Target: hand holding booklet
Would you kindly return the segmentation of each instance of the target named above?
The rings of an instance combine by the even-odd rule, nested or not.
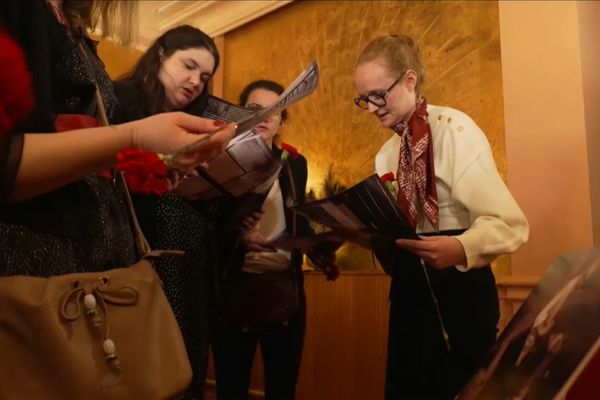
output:
[[[238,197],[249,194],[266,194],[279,175],[282,166],[262,137],[252,129],[272,115],[281,111],[314,91],[318,82],[318,67],[314,61],[279,97],[273,105],[259,110],[240,107],[215,97],[209,97],[207,106],[202,117],[237,123],[236,133],[224,152],[208,162],[208,168],[197,168],[197,176],[189,176],[173,191],[176,195],[192,199],[209,199],[222,196]],[[194,146],[201,146],[206,139],[204,138],[181,149],[172,156],[173,162],[193,150]]]
[[[333,232],[346,239],[364,245],[368,244],[373,239],[381,239],[392,240],[400,238],[419,239],[417,235],[407,222],[392,195],[380,179],[378,175],[374,174],[346,191],[326,199],[319,200],[292,208],[297,212],[318,223],[329,227]]]
[[[275,248],[287,251],[298,250],[304,253],[308,253],[310,249],[318,247],[328,250],[333,253],[345,242],[345,239],[338,234],[332,231],[305,236],[297,236],[285,235],[273,240],[269,245]]]

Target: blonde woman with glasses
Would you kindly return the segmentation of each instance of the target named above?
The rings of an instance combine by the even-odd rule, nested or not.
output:
[[[500,255],[514,252],[525,243],[528,237],[528,223],[497,171],[487,137],[470,117],[454,108],[428,105],[421,92],[426,77],[416,42],[408,36],[394,35],[376,38],[368,45],[359,57],[354,74],[357,97],[354,101],[357,106],[373,114],[393,135],[381,148],[375,158],[376,170],[380,176],[389,172],[394,174],[398,205],[408,221],[420,236],[420,240],[399,239],[394,243],[374,243],[376,255],[391,277],[388,347],[386,379],[386,399],[453,398],[476,368],[479,361],[495,341],[499,314],[499,303],[490,262]]]

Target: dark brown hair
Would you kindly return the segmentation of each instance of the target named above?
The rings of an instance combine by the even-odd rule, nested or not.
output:
[[[252,91],[258,89],[262,89],[266,90],[271,91],[280,95],[284,92],[283,86],[273,81],[267,80],[256,80],[247,85],[241,92],[239,100],[239,104],[243,106],[247,103],[248,98]],[[283,109],[285,110],[281,111],[282,122],[285,122],[288,118],[288,114],[287,109]]]
[[[208,50],[214,58],[215,64],[212,73],[213,75],[221,61],[214,40],[200,30],[189,25],[182,25],[166,32],[157,39],[142,56],[132,71],[119,79],[121,81],[133,83],[141,93],[140,98],[145,115],[152,115],[166,111],[166,95],[164,86],[158,76],[161,64],[161,56],[167,58],[177,51],[193,48],[203,48]],[[197,108],[197,104],[205,102],[208,95],[208,85],[205,85],[201,95],[183,109],[193,107]]]

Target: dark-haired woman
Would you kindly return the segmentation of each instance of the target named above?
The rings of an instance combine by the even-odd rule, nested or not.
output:
[[[217,209],[215,205],[201,202],[189,202],[170,193],[162,196],[148,195],[134,195],[133,200],[143,230],[152,248],[183,250],[186,254],[181,257],[164,258],[155,263],[157,271],[164,283],[164,289],[179,323],[194,373],[192,385],[185,398],[202,399],[208,356],[208,338],[210,334],[212,303],[212,271],[217,262]],[[189,111],[193,109],[193,114],[200,114],[208,95],[206,86],[219,64],[219,56],[213,40],[203,32],[191,26],[185,25],[171,29],[159,37],[142,56],[133,71],[115,83],[115,91],[119,101],[118,122],[131,120],[159,113],[176,110]]]
[[[129,265],[136,260],[133,231],[125,204],[118,189],[110,179],[96,175],[98,171],[114,166],[119,151],[133,147],[154,152],[169,153],[198,139],[197,133],[216,130],[211,121],[179,113],[164,114],[110,127],[87,128],[56,134],[55,119],[59,114],[82,114],[96,118],[100,117],[95,95],[97,85],[108,115],[112,117],[117,102],[113,90],[113,85],[96,53],[94,44],[85,34],[95,16],[102,15],[103,33],[108,36],[119,32],[109,28],[114,24],[127,30],[134,25],[128,18],[135,3],[75,0],[49,1],[8,1],[0,4],[0,28],[5,36],[14,43],[12,53],[8,53],[7,39],[2,42],[2,56],[13,63],[22,55],[30,73],[33,90],[32,109],[24,120],[10,121],[17,126],[0,133],[0,272],[0,278],[21,275],[48,277],[79,272],[96,272]],[[7,362],[0,363],[0,398],[75,398],[77,385],[65,384],[68,369],[49,362],[45,365],[32,365],[30,357],[23,357],[18,368]],[[16,324],[30,327],[30,334],[18,337],[24,344],[57,341],[59,337],[35,330],[36,323],[22,322],[33,316],[22,312],[24,319]],[[4,303],[0,319],[0,333],[2,337],[17,337],[19,330],[7,316],[11,315]],[[197,163],[216,156],[234,132],[231,128],[220,140],[216,154],[204,154]],[[21,77],[3,76],[0,92],[7,94],[7,85]],[[1,104],[2,126],[6,123],[4,111],[10,111],[14,104],[8,101]],[[53,386],[41,388],[41,377],[53,376]],[[105,395],[98,384],[97,398]],[[6,342],[0,342],[0,352],[4,353]],[[31,346],[31,351],[39,353],[41,347]]]
[[[284,232],[290,235],[305,235],[311,232],[308,222],[303,216],[293,216],[288,204],[304,202],[307,177],[307,160],[301,155],[294,159],[289,159],[280,176],[271,189],[262,206],[263,214],[256,227],[245,232],[245,246],[240,246],[228,271],[243,274],[259,274],[292,270],[298,287],[299,307],[288,321],[264,328],[244,329],[235,319],[230,317],[226,308],[219,311],[213,343],[218,399],[239,400],[248,398],[252,363],[259,343],[264,361],[265,399],[294,399],[300,365],[306,322],[306,302],[303,285],[302,264],[302,254],[297,251],[264,251],[263,244],[276,238]],[[282,86],[272,81],[260,80],[249,84],[240,94],[240,105],[253,108],[264,108],[273,104],[284,90]],[[278,158],[283,151],[273,143],[287,119],[287,109],[278,114],[273,115],[258,125],[256,129]]]

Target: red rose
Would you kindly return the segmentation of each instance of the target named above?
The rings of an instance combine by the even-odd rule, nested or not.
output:
[[[139,149],[127,149],[120,152],[117,156],[117,160],[116,169],[122,171],[129,188],[133,192],[148,194],[152,193],[160,195],[165,193],[168,189],[167,178],[168,169],[166,165],[159,157],[156,153],[149,152]]]
[[[391,182],[395,181],[395,177],[393,173],[391,172],[389,172],[381,176],[380,177],[381,181],[385,183],[386,182]]]
[[[290,158],[294,161],[297,157],[298,159],[299,154],[298,150],[294,147],[286,143],[282,143],[281,146],[282,150],[283,150],[281,158],[284,160],[288,159],[286,158]]]
[[[144,151],[140,149],[127,149],[120,152],[117,156],[116,169],[132,174],[141,175],[153,175],[166,177],[168,169],[164,162],[159,157],[156,153]]]
[[[147,194],[153,193],[160,195],[168,191],[168,182],[167,177],[168,169],[166,165],[156,153],[148,152],[135,148],[123,150],[117,154],[117,163],[115,168],[122,172],[129,189],[133,192]],[[55,120],[55,128],[57,132],[102,126],[101,122],[94,118],[86,115],[74,114],[59,114]],[[107,177],[111,176],[110,171],[104,171],[98,175]]]
[[[34,103],[33,88],[30,74],[25,57],[21,48],[7,33],[0,29],[0,66],[0,134],[6,133],[14,128],[16,124],[25,119],[34,107]]]
[[[333,262],[331,262],[325,267],[324,272],[326,276],[326,280],[331,281],[335,281],[340,275],[340,270],[338,266]]]
[[[163,177],[159,177],[151,175],[137,175],[129,173],[124,173],[124,178],[126,182],[129,189],[133,192],[145,194],[154,194],[161,195],[168,191],[168,187],[167,180]]]

